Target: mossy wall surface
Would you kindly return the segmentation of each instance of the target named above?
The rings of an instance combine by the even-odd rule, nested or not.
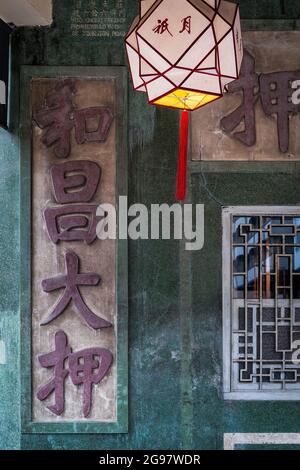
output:
[[[0,130],[0,189],[1,211],[0,238],[1,273],[0,292],[0,339],[6,344],[6,362],[0,365],[0,448],[48,449],[222,449],[224,432],[300,432],[300,411],[298,403],[224,402],[222,395],[222,321],[221,206],[239,204],[297,204],[300,200],[300,173],[297,165],[275,166],[271,164],[226,163],[221,171],[213,172],[204,165],[195,170],[192,177],[191,197],[194,203],[204,203],[206,208],[205,245],[203,250],[190,256],[183,252],[178,241],[129,241],[129,433],[117,435],[26,435],[21,433],[20,416],[20,294],[19,287],[20,241],[19,227],[22,216],[19,207],[20,170],[19,129],[20,67],[24,65],[45,66],[106,66],[126,64],[122,38],[102,39],[91,37],[74,38],[70,33],[71,15],[76,6],[74,0],[54,0],[54,24],[48,28],[21,28],[12,34],[11,134]],[[179,113],[148,106],[144,94],[133,92],[129,83],[128,139],[129,143],[129,203],[173,203],[177,156]],[[240,0],[244,28],[257,29],[300,29],[300,2],[296,0]],[[139,0],[126,0],[125,4],[128,27],[138,10]],[[87,9],[91,0],[83,0],[82,8]],[[114,6],[116,0],[108,0],[108,4]]]

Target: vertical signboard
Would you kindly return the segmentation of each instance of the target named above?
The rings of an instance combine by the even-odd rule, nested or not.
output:
[[[102,69],[102,76],[73,76],[69,73],[56,76],[32,76],[30,81],[29,114],[31,137],[31,175],[30,254],[25,255],[30,267],[30,283],[22,276],[24,290],[27,294],[22,319],[30,329],[30,338],[24,333],[24,347],[31,356],[22,355],[24,363],[30,362],[30,380],[25,377],[24,390],[30,391],[30,403],[25,403],[24,427],[34,432],[126,432],[127,386],[126,276],[120,279],[120,270],[126,270],[126,244],[120,245],[116,239],[99,239],[104,213],[99,208],[99,204],[109,204],[116,209],[119,194],[126,195],[124,182],[120,185],[121,178],[126,182],[126,150],[123,131],[124,108],[122,88],[123,69],[108,70]],[[22,194],[26,194],[28,187],[24,184]]]
[[[241,71],[239,79],[228,85],[228,91],[221,100],[192,114],[192,160],[196,162],[203,161],[215,163],[219,161],[276,161],[280,162],[299,161],[300,157],[300,141],[299,137],[300,119],[300,105],[297,98],[294,102],[293,97],[300,80],[300,72],[299,68],[300,54],[299,44],[300,38],[300,31],[248,31],[243,33],[244,55]]]

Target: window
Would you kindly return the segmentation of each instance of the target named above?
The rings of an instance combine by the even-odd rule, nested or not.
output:
[[[225,208],[223,212],[223,277],[224,375],[224,389],[225,399],[241,399],[300,400],[300,207],[245,207]]]

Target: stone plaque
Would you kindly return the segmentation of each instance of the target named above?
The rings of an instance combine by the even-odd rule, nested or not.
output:
[[[72,4],[68,11],[71,16],[68,20],[69,24],[69,32],[74,39],[90,38],[100,39],[114,39],[123,38],[126,32],[127,24],[125,0],[73,0]]]
[[[97,208],[100,203],[116,204],[116,89],[114,79],[67,78],[32,79],[31,99],[32,103],[32,421],[38,423],[85,422],[114,423],[117,419],[117,348],[116,344],[117,328],[116,290],[116,242],[112,240],[98,240],[96,230],[98,221]]]
[[[291,99],[293,81],[300,80],[300,32],[247,32],[243,33],[243,37],[245,52],[242,72],[240,80],[229,85],[229,92],[220,100],[192,113],[192,159],[196,161],[203,160],[216,161],[220,160],[259,161],[295,161],[300,160],[300,106],[292,103]]]

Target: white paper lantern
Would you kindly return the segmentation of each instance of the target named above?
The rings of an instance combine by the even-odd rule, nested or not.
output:
[[[136,17],[125,39],[126,49],[134,87],[138,91],[147,92],[149,104],[181,109],[185,111],[193,111],[222,97],[226,85],[232,81],[238,78],[243,56],[243,48],[240,21],[239,8],[237,4],[223,0],[142,0],[140,6],[140,15]]]
[[[239,9],[238,5],[224,0],[141,0],[140,15],[136,17],[125,40],[126,46],[134,87],[138,91],[147,92],[149,101],[152,104],[191,110],[196,109],[222,96],[225,85],[238,78],[243,54]]]

